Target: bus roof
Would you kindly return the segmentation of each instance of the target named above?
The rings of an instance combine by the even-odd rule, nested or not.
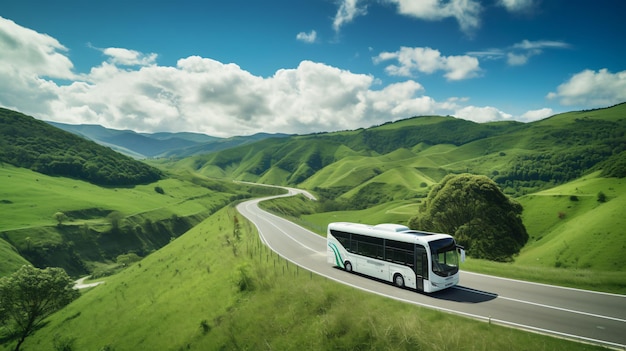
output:
[[[368,225],[360,223],[342,222],[333,222],[328,225],[328,230],[335,230],[370,236],[406,242],[429,242],[441,239],[451,238],[453,237],[447,234],[413,230],[403,225],[387,223],[375,225]]]

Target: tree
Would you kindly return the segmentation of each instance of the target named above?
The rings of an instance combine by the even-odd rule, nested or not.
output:
[[[114,232],[119,230],[121,224],[124,218],[124,216],[121,212],[117,211],[112,211],[112,212],[108,214],[107,218],[109,221],[111,225]]]
[[[522,248],[528,239],[528,235],[520,217],[523,209],[520,204],[504,195],[495,182],[485,176],[465,174],[447,176],[429,192],[428,197],[420,207],[417,214],[408,222],[411,228],[422,230],[448,233],[454,236],[457,242],[466,248],[469,256],[481,258],[499,261],[507,261]]]
[[[31,266],[23,266],[10,276],[0,278],[0,324],[5,326],[18,340],[15,350],[19,350],[26,337],[32,334],[38,328],[42,326],[44,320],[50,315],[68,304],[79,296],[79,292],[73,288],[73,282],[63,269],[50,267],[42,270]]]
[[[56,212],[53,217],[57,220],[59,226],[61,226],[64,221],[67,220],[67,216],[62,212]]]

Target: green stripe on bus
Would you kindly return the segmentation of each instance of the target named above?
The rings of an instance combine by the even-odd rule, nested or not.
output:
[[[336,262],[336,265],[341,268],[344,268],[343,264],[343,260],[341,258],[338,248],[332,243],[328,243],[329,247],[333,250]]]

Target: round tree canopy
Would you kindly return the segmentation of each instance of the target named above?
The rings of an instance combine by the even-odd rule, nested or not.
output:
[[[457,242],[466,248],[469,256],[499,261],[507,261],[522,248],[529,238],[521,219],[522,207],[519,203],[503,194],[498,185],[486,176],[467,174],[447,175],[439,184],[433,187],[424,203],[420,207],[417,214],[409,221],[409,226],[414,229],[448,233],[454,236]]]

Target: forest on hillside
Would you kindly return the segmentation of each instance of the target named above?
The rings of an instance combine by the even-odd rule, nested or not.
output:
[[[0,163],[5,162],[16,166],[30,169],[47,175],[68,177],[84,180],[98,185],[115,186],[126,186],[152,182],[162,178],[161,172],[155,168],[126,156],[119,154],[111,149],[51,126],[46,123],[14,111],[0,108]]]

